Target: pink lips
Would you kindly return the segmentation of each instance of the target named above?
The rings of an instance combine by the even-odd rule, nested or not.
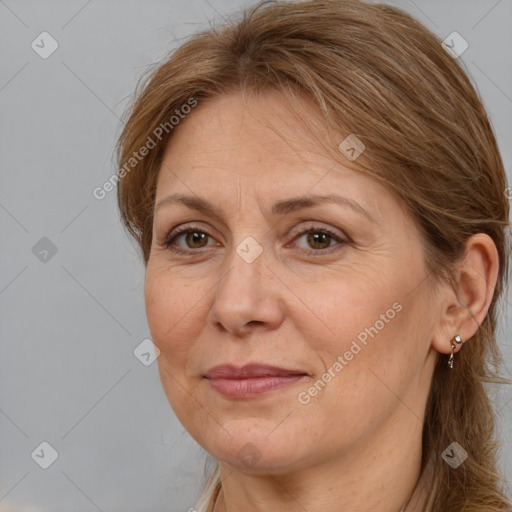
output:
[[[230,398],[249,398],[258,396],[265,393],[285,387],[299,380],[308,374],[299,370],[291,370],[268,365],[250,364],[239,368],[232,365],[225,365],[217,366],[209,370],[205,376],[208,380],[213,388],[221,394]]]

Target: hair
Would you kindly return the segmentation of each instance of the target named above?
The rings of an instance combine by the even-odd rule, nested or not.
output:
[[[472,338],[457,355],[455,369],[447,369],[446,358],[439,353],[431,384],[423,430],[422,472],[431,460],[434,468],[428,509],[471,512],[511,510],[497,466],[497,441],[492,401],[486,383],[506,382],[497,375],[503,361],[496,340],[498,301],[509,279],[509,203],[506,196],[507,180],[496,139],[482,100],[459,59],[455,59],[442,47],[441,40],[405,11],[383,4],[371,4],[361,0],[313,0],[279,2],[264,0],[224,24],[195,34],[139,81],[116,149],[119,167],[118,202],[123,225],[139,244],[146,265],[150,254],[156,182],[163,155],[174,131],[168,120],[192,100],[200,102],[232,91],[263,92],[274,89],[288,96],[297,107],[306,97],[315,107],[323,124],[339,133],[354,134],[367,148],[356,161],[343,160],[344,165],[373,177],[389,189],[413,219],[424,241],[425,262],[434,280],[451,282],[465,250],[465,242],[472,234],[485,233],[494,240],[499,256],[498,278],[488,313]],[[441,458],[442,451],[456,439],[468,453],[468,459],[455,471]],[[145,157],[135,162],[133,156],[154,137],[160,139]],[[335,143],[323,141],[327,152],[337,159],[344,158]],[[214,497],[220,492],[218,465],[209,483],[215,482]]]

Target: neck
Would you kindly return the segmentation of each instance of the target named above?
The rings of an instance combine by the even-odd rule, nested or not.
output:
[[[300,512],[320,509],[324,512],[416,512],[423,510],[431,477],[428,466],[420,479],[421,451],[421,425],[410,421],[404,421],[399,424],[401,432],[397,435],[397,424],[391,425],[394,431],[391,437],[386,432],[377,440],[371,443],[366,440],[361,446],[341,456],[337,454],[321,465],[285,474],[247,474],[223,463],[219,463],[222,488],[214,507],[213,512],[230,512],[235,510],[239,512]],[[390,438],[396,441],[390,445]]]

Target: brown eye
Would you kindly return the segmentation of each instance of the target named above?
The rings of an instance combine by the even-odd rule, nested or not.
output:
[[[309,245],[314,249],[324,249],[329,247],[331,242],[332,238],[329,234],[323,233],[319,233],[316,232],[312,233],[308,233],[306,238]]]
[[[172,251],[180,253],[184,253],[200,249],[207,246],[210,235],[207,233],[192,227],[183,227],[172,232],[168,235],[161,245]],[[185,243],[178,243],[181,239]]]
[[[349,243],[349,241],[332,231],[326,228],[313,226],[306,229],[299,233],[296,237],[297,240],[305,239],[306,247],[303,245],[297,244],[300,252],[307,254],[322,253],[332,252],[331,249],[334,250],[340,248],[336,246],[343,246]]]
[[[186,245],[187,243],[188,248],[198,248],[205,246],[207,242],[207,234],[201,232],[195,231],[189,231],[184,233],[185,237]]]

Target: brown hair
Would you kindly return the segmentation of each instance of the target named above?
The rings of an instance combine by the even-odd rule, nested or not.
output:
[[[507,234],[509,223],[509,205],[505,192],[507,181],[495,136],[482,102],[461,64],[442,48],[440,39],[407,13],[395,7],[356,0],[312,0],[276,3],[267,0],[244,12],[241,18],[193,36],[139,83],[126,125],[119,139],[116,151],[120,168],[156,133],[163,135],[155,147],[118,181],[118,202],[124,226],[140,245],[146,264],[150,253],[156,181],[165,148],[173,134],[168,119],[192,99],[199,101],[233,90],[251,91],[278,90],[290,96],[298,106],[305,97],[313,101],[326,127],[356,135],[367,148],[356,161],[343,163],[380,181],[398,198],[415,221],[425,241],[425,261],[435,279],[450,279],[464,252],[464,241],[477,232],[487,233],[495,242],[500,260],[499,274],[489,312],[470,342],[457,354],[456,369],[447,371],[445,357],[439,356],[431,387],[423,433],[423,469],[429,460],[434,460],[432,511],[490,512],[510,510],[496,466],[495,420],[485,382],[501,382],[496,373],[502,361],[495,336],[499,298],[508,280],[510,244]],[[455,440],[467,450],[469,457],[457,471],[450,468],[440,454]],[[325,149],[339,160],[343,156],[330,140]]]

